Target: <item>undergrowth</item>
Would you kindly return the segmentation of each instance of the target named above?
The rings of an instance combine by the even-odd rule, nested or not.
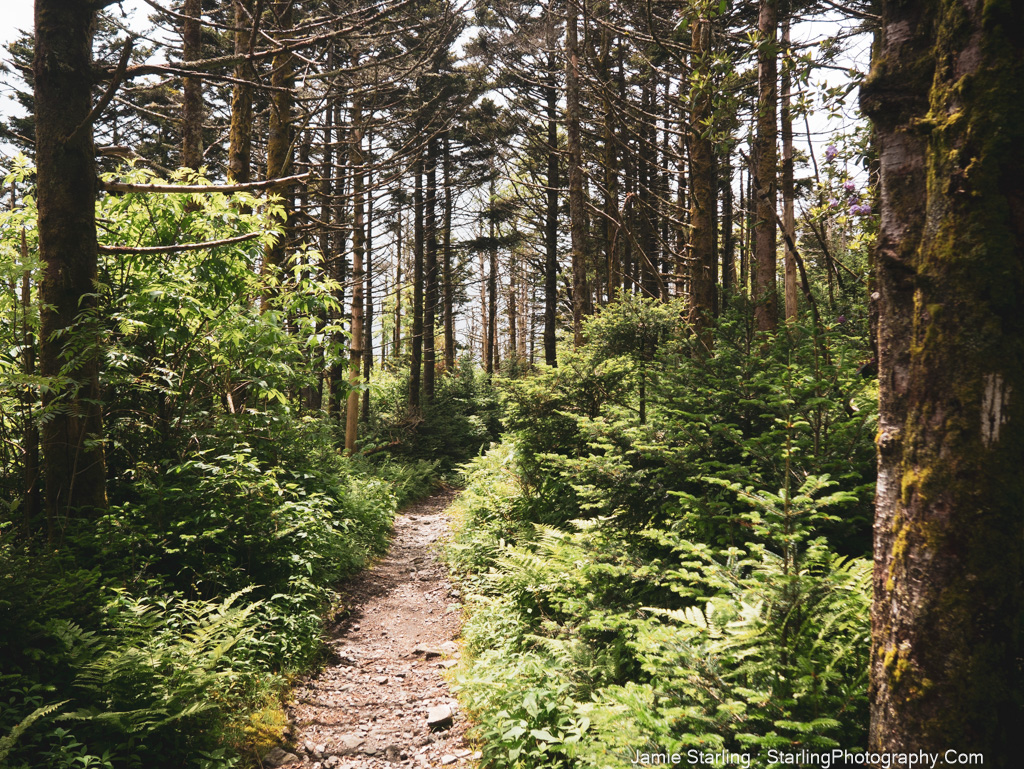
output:
[[[750,336],[742,324],[726,318],[718,328],[713,355],[700,354],[678,323],[678,309],[631,299],[606,309],[587,328],[588,344],[560,358],[559,368],[505,384],[508,431],[502,442],[464,467],[467,488],[456,504],[457,531],[445,554],[467,593],[466,661],[455,677],[461,700],[474,720],[486,767],[624,767],[634,765],[636,754],[810,749],[863,744],[867,722],[870,495],[873,481],[874,385],[856,372],[865,355],[862,337],[844,321],[826,329],[819,346]]]

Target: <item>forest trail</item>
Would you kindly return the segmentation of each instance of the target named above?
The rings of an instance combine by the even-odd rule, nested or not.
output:
[[[455,665],[460,653],[454,639],[459,635],[461,615],[458,597],[432,548],[447,531],[446,510],[456,495],[445,491],[409,507],[396,518],[393,538],[387,556],[351,581],[342,589],[350,612],[332,630],[332,659],[327,668],[297,687],[289,712],[296,751],[288,756],[279,748],[264,760],[264,766],[308,767],[312,769],[382,769],[386,767],[470,767],[476,758],[464,738],[468,726],[443,678],[442,671]]]

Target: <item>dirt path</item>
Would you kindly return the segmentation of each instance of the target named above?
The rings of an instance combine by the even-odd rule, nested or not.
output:
[[[467,725],[441,674],[458,660],[459,598],[431,547],[448,531],[444,512],[455,496],[445,492],[412,506],[397,518],[393,540],[387,556],[371,569],[349,582],[343,590],[352,612],[333,629],[334,660],[326,669],[297,689],[290,715],[294,726],[293,743],[300,749],[289,755],[279,749],[264,761],[264,766],[310,767],[314,769],[382,769],[386,767],[470,767],[475,757],[463,740]]]

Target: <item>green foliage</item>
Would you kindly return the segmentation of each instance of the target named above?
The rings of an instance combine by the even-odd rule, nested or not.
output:
[[[629,767],[636,752],[680,752],[690,748],[740,750],[777,746],[817,748],[860,743],[865,736],[870,568],[867,559],[874,417],[872,387],[855,373],[864,355],[861,337],[844,324],[826,329],[819,342],[799,327],[773,339],[749,336],[740,320],[725,318],[717,332],[713,354],[701,354],[672,317],[652,312],[644,344],[629,336],[644,303],[633,300],[608,307],[588,327],[588,344],[560,359],[560,368],[504,385],[510,436],[466,467],[467,487],[457,504],[458,529],[446,552],[468,595],[470,614],[464,630],[469,659],[457,678],[461,697],[479,724],[487,766]]]
[[[420,412],[410,412],[408,408],[409,376],[386,370],[375,370],[371,384],[372,417],[361,442],[374,457],[379,453],[409,461],[437,462],[440,470],[444,472],[480,453],[499,434],[499,405],[487,376],[469,360],[458,361],[454,370],[437,377],[435,398],[432,404],[425,404]]]
[[[431,463],[373,462],[342,457],[339,428],[319,412],[303,414],[304,395],[315,388],[328,356],[340,355],[344,331],[327,320],[337,315],[336,285],[305,268],[276,276],[261,275],[262,248],[274,237],[281,206],[247,196],[122,194],[101,199],[98,215],[105,245],[143,247],[255,237],[173,255],[138,252],[103,256],[96,296],[98,304],[79,343],[102,345],[106,362],[102,375],[111,506],[103,516],[60,522],[53,542],[42,542],[43,520],[22,518],[16,504],[0,510],[0,619],[7,629],[0,639],[0,736],[11,767],[198,767],[223,769],[238,764],[239,756],[281,743],[284,723],[282,697],[289,677],[317,662],[322,652],[323,616],[335,608],[337,583],[384,549],[398,503],[424,492],[436,471]],[[4,292],[0,330],[0,425],[17,439],[2,444],[17,447],[26,425],[47,419],[40,395],[55,382],[23,374],[22,325],[38,328],[38,307],[25,315]],[[0,271],[38,281],[38,265],[20,254],[22,227],[30,255],[36,247],[34,202],[26,195],[21,210],[0,215]],[[6,454],[0,454],[5,501],[20,498],[20,480]],[[149,172],[125,168],[120,176],[135,183],[157,181]],[[307,268],[321,258],[313,251],[295,255]],[[203,183],[184,171],[175,180]],[[31,171],[24,166],[15,173],[24,181]]]

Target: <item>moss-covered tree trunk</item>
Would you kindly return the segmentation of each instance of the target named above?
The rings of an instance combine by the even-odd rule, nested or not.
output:
[[[1022,561],[1024,546],[1024,266],[1024,6],[1020,2],[927,1],[885,4],[883,38],[861,103],[876,125],[881,161],[881,228],[876,252],[879,317],[878,340],[880,372],[879,474],[876,507],[870,748],[883,751],[980,751],[987,767],[1019,767],[1024,719],[1021,691]]]
[[[92,38],[97,4],[68,0],[37,0],[35,7],[35,46],[34,73],[39,247],[43,268],[40,290],[41,318],[40,373],[54,381],[43,397],[47,416],[42,422],[43,475],[51,541],[56,534],[53,525],[76,510],[106,507],[105,474],[99,377],[101,351],[94,317],[98,254],[95,212],[97,181],[92,128]]]

